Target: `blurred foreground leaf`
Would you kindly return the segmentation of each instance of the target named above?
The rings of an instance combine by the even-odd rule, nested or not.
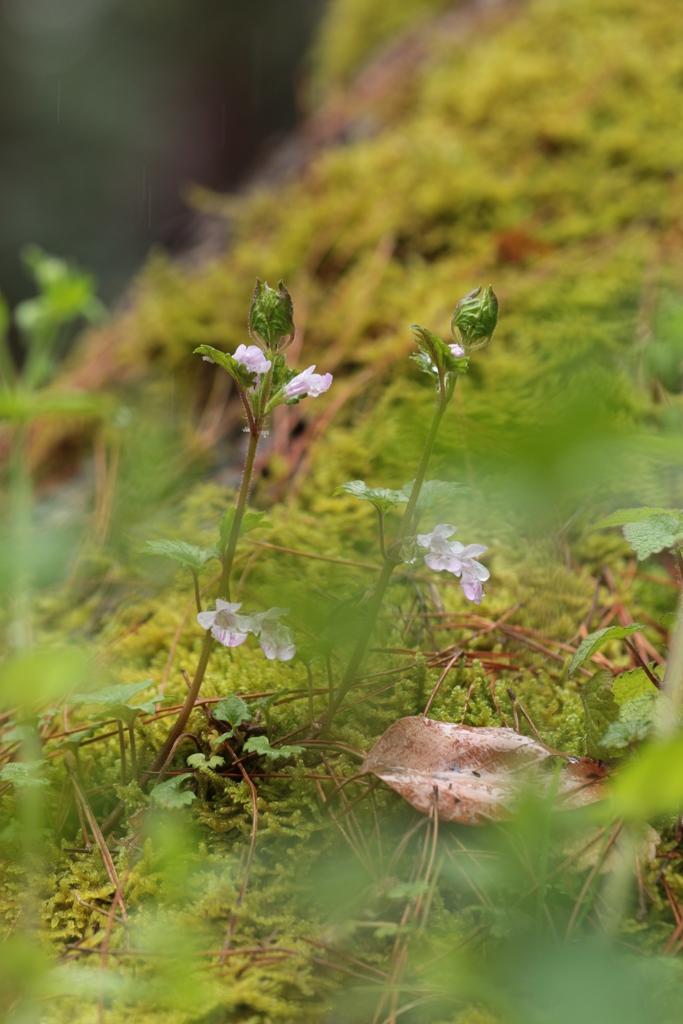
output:
[[[81,649],[45,649],[35,652],[18,654],[6,660],[0,667],[0,702],[5,706],[19,705],[23,707],[29,706],[35,702],[55,700],[63,696],[74,686],[85,682],[91,665],[87,656]]]

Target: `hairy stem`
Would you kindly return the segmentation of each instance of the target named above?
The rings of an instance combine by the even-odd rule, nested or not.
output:
[[[241,525],[245,510],[251,485],[255,459],[260,438],[260,431],[250,434],[250,438],[241,485],[232,525],[223,561],[223,568],[218,587],[218,597],[230,600],[230,576]]]
[[[184,732],[186,724],[195,705],[204,677],[209,660],[214,641],[211,632],[207,630],[191,686],[179,715],[168,734],[164,743],[157,753],[152,763],[139,780],[142,789],[154,774],[163,766],[178,737]]]

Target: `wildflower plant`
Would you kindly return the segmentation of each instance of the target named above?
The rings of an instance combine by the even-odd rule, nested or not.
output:
[[[317,373],[315,364],[300,372],[287,364],[286,352],[296,333],[292,300],[282,281],[276,289],[257,280],[249,315],[250,344],[240,344],[232,355],[203,344],[194,351],[205,360],[232,376],[243,406],[249,439],[241,483],[234,508],[227,511],[219,526],[216,546],[205,550],[182,541],[149,541],[147,553],[167,556],[188,567],[194,579],[198,624],[205,632],[201,652],[184,705],[152,763],[140,781],[143,786],[168,765],[196,703],[209,661],[217,645],[236,648],[255,636],[267,660],[293,661],[298,646],[294,631],[283,621],[289,612],[282,608],[248,608],[231,598],[231,574],[238,541],[243,533],[263,524],[264,514],[247,510],[259,443],[272,410],[283,404],[292,404],[324,394],[334,382],[331,373]],[[398,489],[373,489],[361,480],[341,485],[336,493],[350,493],[373,504],[378,514],[379,548],[384,562],[344,672],[336,686],[331,680],[329,704],[321,726],[328,729],[356,675],[376,623],[389,581],[398,565],[414,562],[421,551],[429,568],[454,573],[468,599],[480,604],[489,570],[477,559],[487,551],[484,545],[449,540],[457,527],[440,523],[428,534],[416,533],[422,514],[440,498],[462,488],[457,484],[425,479],[439,427],[452,399],[459,375],[467,372],[471,352],[484,346],[492,337],[497,321],[497,301],[491,287],[470,292],[456,307],[451,326],[451,339],[448,343],[418,324],[412,327],[418,350],[413,359],[434,380],[437,405],[414,480]],[[214,598],[209,608],[203,608],[197,578],[213,558],[222,566]],[[396,535],[388,539],[385,533],[385,513],[404,505],[404,510]]]

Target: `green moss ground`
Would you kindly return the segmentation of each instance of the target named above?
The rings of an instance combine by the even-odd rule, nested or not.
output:
[[[245,307],[256,277],[287,280],[306,330],[300,364],[335,372],[334,394],[348,397],[313,445],[305,468],[288,483],[291,464],[280,452],[254,494],[257,505],[277,500],[266,542],[336,558],[376,563],[372,510],[331,494],[340,482],[361,477],[378,486],[399,486],[411,477],[431,413],[432,397],[409,356],[411,321],[444,333],[455,301],[478,281],[492,282],[502,302],[500,330],[460,385],[455,410],[439,441],[430,475],[469,482],[472,493],[449,512],[463,539],[489,543],[492,580],[482,613],[492,618],[523,601],[514,621],[556,640],[569,642],[591,607],[597,574],[608,564],[633,619],[653,622],[673,605],[673,590],[641,577],[628,577],[629,549],[616,537],[582,533],[592,513],[617,493],[625,504],[676,500],[678,480],[670,473],[666,498],[658,462],[681,413],[677,382],[666,390],[652,378],[647,351],[657,341],[659,301],[680,291],[683,146],[679,114],[683,93],[682,8],[673,0],[536,0],[503,21],[481,22],[463,39],[440,38],[428,63],[408,72],[390,95],[373,106],[374,135],[318,154],[298,180],[225,206],[235,240],[226,254],[191,272],[156,255],[140,277],[135,305],[109,329],[113,358],[138,379],[150,375],[162,405],[171,379],[178,407],[195,415],[210,386],[207,368],[191,352],[201,342],[232,348],[244,340]],[[230,957],[221,973],[191,952],[220,948],[235,904],[251,829],[251,798],[243,781],[209,779],[191,808],[119,839],[114,855],[134,924],[132,947],[152,949],[183,939],[178,956],[109,961],[112,986],[124,976],[132,988],[112,997],[106,1021],[247,1022],[331,1021],[328,1005],[346,976],[313,962],[307,939],[325,937],[372,964],[386,965],[392,942],[361,926],[345,934],[329,872],[342,876],[340,838],[310,776],[322,767],[307,754],[303,768],[277,764],[277,778],[259,780],[258,851],[233,941],[236,949],[270,942],[292,953],[261,967],[257,959]],[[83,602],[67,613],[46,604],[52,628],[80,634],[85,616],[99,643],[111,642],[108,661],[117,681],[163,678],[170,644],[191,596],[182,577],[140,579],[83,591]],[[340,597],[352,611],[373,578],[370,571],[244,545],[242,599],[289,606],[301,632],[313,634],[338,615]],[[72,806],[61,845],[49,838],[36,896],[46,949],[61,953],[74,941],[97,949],[105,919],[76,900],[108,908],[114,891],[97,854],[68,852],[81,841]],[[549,744],[582,753],[583,721],[578,689],[564,677],[562,664],[489,633],[475,643],[481,653],[515,650],[519,667],[500,674],[493,689],[505,716],[512,714],[505,687],[512,685]],[[289,733],[306,721],[304,666],[274,666],[246,647],[215,654],[202,695],[299,691],[271,710],[274,735]],[[339,0],[330,7],[319,51],[328,83],[339,84],[398,23],[395,5]],[[335,737],[363,750],[398,716],[419,712],[440,673],[417,659],[400,683],[340,718]],[[431,708],[434,717],[480,725],[501,724],[484,667],[477,661],[455,670]],[[203,483],[180,502],[163,529],[196,543],[209,543],[225,491]],[[118,742],[115,736],[80,750],[81,773],[100,787],[91,797],[98,817],[111,806],[118,780]],[[417,594],[409,580],[396,579],[379,641],[387,648],[431,649],[424,632],[398,629],[398,613],[408,613]],[[183,698],[182,668],[192,673],[201,641],[190,614],[178,644],[166,692]],[[48,1022],[97,1020],[97,999],[60,999],[40,1018]],[[2,885],[2,919],[13,922],[25,877],[15,865]],[[433,937],[468,929],[466,914],[435,902]],[[645,946],[667,934],[664,901],[633,929]],[[399,832],[412,819],[392,794],[378,790],[377,806]],[[471,611],[455,586],[443,585],[440,600],[452,617]],[[153,722],[139,729],[138,745],[150,753],[166,728]],[[411,656],[374,653],[366,671],[379,671]],[[60,757],[50,770],[54,793],[70,794]],[[373,812],[365,800],[358,812],[361,828],[372,830]],[[375,893],[367,913],[379,921],[388,910]],[[115,927],[110,948],[125,951],[125,929]],[[441,4],[417,2],[401,11],[421,15]],[[441,643],[458,643],[468,631],[452,627]],[[131,812],[146,802],[135,790],[127,793]],[[203,713],[196,711],[190,727],[204,736]],[[352,774],[355,761],[335,759],[338,771]],[[189,836],[177,827],[180,815],[197,827]],[[315,410],[300,407],[304,435]],[[489,1021],[478,1009],[457,1021]],[[680,877],[670,870],[670,883],[683,893]],[[655,624],[647,635],[661,646]]]

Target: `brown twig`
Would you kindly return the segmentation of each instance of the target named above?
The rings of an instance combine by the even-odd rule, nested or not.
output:
[[[429,712],[431,706],[442,684],[451,668],[453,667],[463,654],[462,650],[457,650],[450,660],[437,682],[431,693],[424,710],[423,715],[426,718]]]

